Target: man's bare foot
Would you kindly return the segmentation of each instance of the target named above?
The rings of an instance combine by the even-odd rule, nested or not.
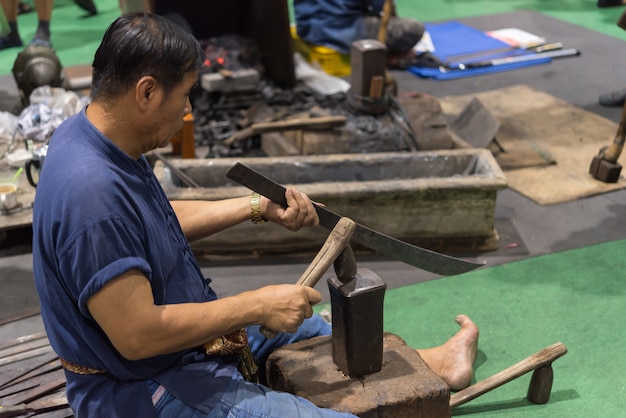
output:
[[[454,319],[462,327],[457,333],[442,345],[427,349],[418,349],[417,351],[429,367],[447,383],[452,390],[458,391],[470,385],[473,375],[473,365],[476,355],[479,333],[478,328],[467,315],[461,314]]]

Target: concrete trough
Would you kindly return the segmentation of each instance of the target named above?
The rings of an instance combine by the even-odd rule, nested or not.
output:
[[[352,219],[370,228],[405,241],[439,251],[474,250],[492,250],[497,248],[498,238],[494,223],[497,191],[507,187],[506,178],[490,152],[483,149],[455,149],[433,151],[386,153],[317,155],[313,156],[204,159],[173,159],[168,161],[202,187],[196,188],[186,187],[160,160],[155,163],[155,171],[169,199],[213,200],[248,195],[252,192],[227,178],[225,173],[239,161],[283,185],[293,185],[310,196],[315,201],[324,203],[329,210]],[[257,225],[246,222],[193,244],[194,252],[200,255],[225,255],[308,252],[319,250],[329,232],[323,228],[305,228],[294,233],[271,223]]]

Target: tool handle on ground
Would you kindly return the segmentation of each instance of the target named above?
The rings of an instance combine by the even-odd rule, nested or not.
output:
[[[345,125],[347,118],[344,116],[324,116],[320,117],[296,119],[284,121],[272,122],[262,122],[256,123],[251,126],[253,134],[260,134],[269,132],[282,131],[305,129],[328,129]]]
[[[562,343],[557,342],[513,365],[506,369],[450,396],[450,409],[468,402],[483,394],[488,392],[512,380],[538,368],[552,363],[553,361],[567,353],[566,347]]]
[[[322,247],[314,259],[309,265],[296,284],[310,287],[314,287],[334,261],[348,244],[356,227],[356,223],[352,220],[346,217],[342,217],[331,231]],[[263,326],[259,330],[266,338],[270,339],[275,337],[277,333]]]
[[[615,163],[620,156],[626,141],[626,102],[623,107],[620,120],[616,134],[614,140],[606,150],[604,150],[604,158],[610,162]]]

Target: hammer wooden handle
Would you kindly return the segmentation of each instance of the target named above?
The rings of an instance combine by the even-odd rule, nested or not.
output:
[[[470,401],[475,398],[533,370],[543,366],[551,364],[553,361],[567,353],[567,349],[562,343],[558,342],[532,355],[502,371],[450,396],[450,409]]]
[[[331,128],[345,125],[347,118],[344,116],[324,116],[320,117],[296,119],[284,121],[272,122],[262,122],[256,123],[251,126],[253,134],[260,134],[269,132],[305,129],[329,129]]]
[[[322,247],[314,259],[309,265],[296,284],[310,287],[314,287],[334,261],[348,244],[356,227],[356,223],[352,220],[345,217],[341,217],[331,232]],[[276,336],[277,333],[263,326],[259,330],[266,338],[270,339]]]

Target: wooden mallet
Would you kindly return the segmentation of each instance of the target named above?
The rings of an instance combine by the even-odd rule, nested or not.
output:
[[[553,378],[553,373],[551,365],[553,361],[567,353],[566,347],[562,343],[557,342],[498,373],[464,389],[450,396],[450,408],[456,407],[472,400],[479,396],[496,388],[514,379],[534,370],[528,389],[527,398],[532,402],[538,404],[544,404],[548,402],[552,386]]]

